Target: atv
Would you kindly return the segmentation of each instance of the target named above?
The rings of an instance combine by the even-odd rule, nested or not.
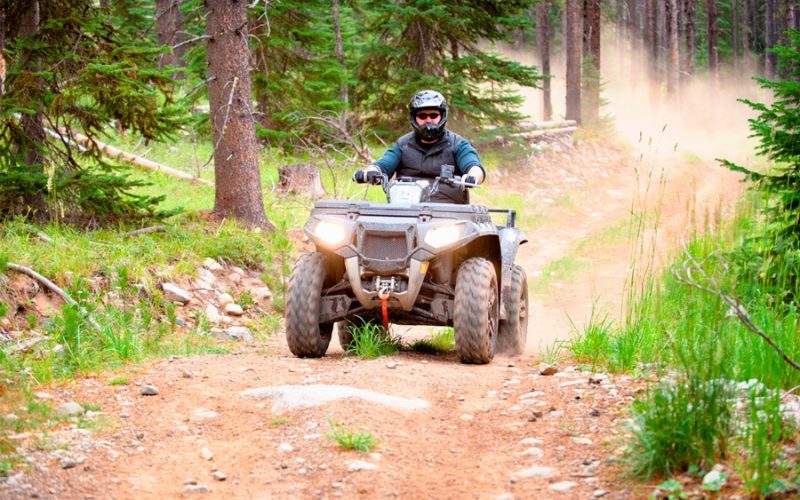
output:
[[[317,251],[301,255],[293,268],[286,293],[285,322],[287,343],[292,353],[299,357],[322,357],[327,351],[335,324],[342,348],[347,350],[353,343],[353,326],[359,322],[382,323],[387,331],[389,323],[413,325],[453,326],[458,357],[464,363],[485,364],[492,360],[496,352],[512,355],[520,355],[525,347],[528,318],[528,288],[525,270],[514,262],[519,246],[527,241],[525,234],[515,226],[516,212],[512,210],[488,209],[483,206],[429,202],[441,184],[464,189],[476,187],[453,175],[453,166],[444,165],[440,175],[433,180],[402,177],[390,182],[384,174],[370,172],[369,183],[381,185],[388,198],[388,203],[320,200],[316,204],[304,229]],[[495,225],[490,213],[506,214],[505,225]]]

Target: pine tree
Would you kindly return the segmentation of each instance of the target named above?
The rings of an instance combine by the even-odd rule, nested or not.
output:
[[[781,68],[787,75],[787,80],[772,80],[765,78],[756,78],[762,87],[772,92],[774,100],[768,104],[746,100],[742,100],[757,112],[758,116],[750,120],[752,136],[759,139],[758,153],[775,163],[776,167],[769,173],[756,172],[727,161],[722,162],[733,170],[745,173],[755,188],[771,200],[766,211],[768,230],[765,236],[758,241],[766,247],[769,256],[765,261],[764,275],[768,280],[774,276],[791,276],[795,283],[776,283],[788,290],[795,290],[800,277],[798,265],[800,261],[800,48],[800,32],[792,30],[788,32],[788,45],[772,49]]]
[[[353,104],[365,115],[368,126],[397,131],[407,128],[407,115],[402,112],[411,96],[418,91],[427,88],[436,89],[447,97],[452,107],[451,119],[458,126],[477,126],[484,122],[513,124],[523,116],[516,110],[523,100],[513,86],[539,87],[540,78],[535,67],[525,66],[482,50],[478,41],[492,42],[508,40],[511,34],[531,21],[525,10],[532,2],[521,0],[454,0],[447,2],[433,2],[429,0],[402,0],[395,2],[365,0],[364,5],[364,31],[376,35],[366,42],[356,72],[358,83]]]
[[[180,110],[171,95],[172,82],[167,74],[154,67],[160,50],[133,29],[120,29],[119,19],[90,0],[35,0],[2,3],[7,70],[3,94],[0,98],[0,142],[6,147],[0,148],[0,213],[2,217],[22,215],[38,220],[56,219],[88,223],[96,223],[123,217],[153,215],[158,199],[134,195],[131,191],[142,183],[130,179],[115,165],[105,160],[95,145],[84,149],[72,141],[72,132],[79,132],[93,139],[99,138],[113,121],[148,140],[170,138],[181,126]]]
[[[331,2],[324,0],[286,0],[279,2],[258,2],[250,14],[251,24],[251,48],[254,58],[253,86],[258,107],[260,135],[270,140],[293,141],[299,138],[314,141],[318,123],[310,118],[330,114],[337,117],[348,105],[342,98],[342,90],[350,84],[346,69],[349,65],[349,48],[346,43],[354,37],[356,28],[352,20],[351,9],[344,5],[339,8],[340,32],[342,39],[341,54],[337,53],[335,27]]]

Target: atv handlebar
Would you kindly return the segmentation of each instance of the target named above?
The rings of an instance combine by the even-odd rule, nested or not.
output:
[[[445,164],[441,166],[441,174],[433,179],[431,187],[432,192],[437,192],[439,184],[444,184],[448,186],[462,189],[478,187],[479,185],[475,180],[474,176],[469,175],[461,176],[453,175],[455,167],[451,165]],[[353,175],[352,180],[357,183],[375,185],[381,185],[384,191],[388,189],[389,178],[385,173],[372,170],[356,170]],[[410,180],[413,178],[404,178]]]

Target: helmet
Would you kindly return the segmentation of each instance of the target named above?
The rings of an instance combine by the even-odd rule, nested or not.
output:
[[[409,118],[413,129],[418,139],[429,141],[435,140],[443,135],[448,116],[447,111],[447,103],[443,95],[436,91],[430,90],[423,90],[413,96],[408,106],[409,110]],[[441,118],[438,124],[426,124],[421,126],[417,124],[415,117],[417,112],[423,109],[437,109],[441,114]]]

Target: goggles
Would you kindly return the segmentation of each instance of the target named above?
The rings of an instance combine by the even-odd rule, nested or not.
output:
[[[416,114],[416,118],[422,120],[424,120],[430,118],[435,120],[441,116],[442,115],[438,112],[420,112]]]

